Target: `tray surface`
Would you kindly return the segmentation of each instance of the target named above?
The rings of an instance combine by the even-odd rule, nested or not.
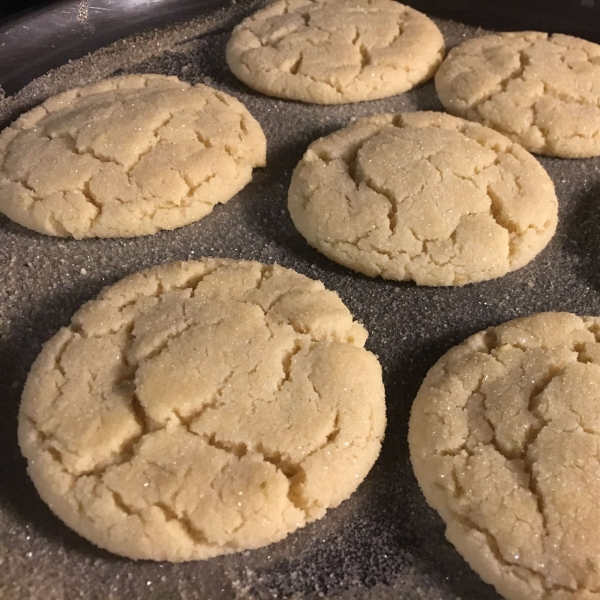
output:
[[[335,264],[309,247],[293,226],[285,205],[291,173],[310,141],[346,125],[353,118],[374,113],[441,109],[431,81],[404,95],[362,104],[324,107],[272,99],[249,90],[232,76],[224,62],[224,47],[234,24],[263,4],[255,1],[233,3],[160,0],[128,5],[144,7],[126,29],[98,34],[99,24],[87,37],[88,50],[141,28],[171,21],[198,15],[193,21],[141,34],[64,65],[0,102],[0,123],[4,123],[56,92],[114,74],[152,72],[176,75],[190,83],[204,82],[239,98],[262,125],[268,140],[267,168],[255,171],[253,181],[235,198],[199,222],[171,232],[130,240],[66,240],[37,235],[0,216],[0,430],[0,598],[10,600],[200,599],[205,600],[287,598],[496,600],[500,597],[475,574],[444,538],[442,521],[426,504],[410,468],[406,435],[410,405],[426,372],[445,351],[479,329],[544,310],[563,310],[600,316],[598,256],[600,249],[600,158],[577,161],[540,158],[555,184],[560,204],[558,231],[548,247],[531,264],[500,279],[459,288],[425,288],[364,277]],[[388,426],[381,456],[360,489],[337,509],[282,542],[257,550],[202,562],[175,564],[130,561],[97,549],[64,526],[41,501],[28,477],[16,442],[16,415],[25,377],[42,344],[67,322],[76,309],[106,286],[131,273],[161,262],[215,256],[275,262],[320,280],[336,291],[371,334],[366,347],[378,354],[383,365],[388,409]],[[483,31],[459,24],[437,20],[449,47]],[[32,72],[0,70],[0,83],[20,81],[23,86]],[[79,56],[80,46],[57,49],[56,60]],[[69,11],[88,6],[86,2],[63,2],[60,6]],[[85,10],[81,19],[62,29],[85,27]],[[161,10],[169,5],[173,10],[168,19]]]

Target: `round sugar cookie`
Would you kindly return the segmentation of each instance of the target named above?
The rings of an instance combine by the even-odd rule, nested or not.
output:
[[[577,38],[559,34],[552,35],[536,32],[521,32],[489,35],[469,40],[451,50],[435,76],[436,89],[441,102],[450,113],[482,123],[499,131],[532,152],[559,157],[578,158],[600,155],[600,45]]]
[[[492,584],[507,600],[591,600],[600,594],[600,458],[600,317],[580,317],[567,313],[541,313],[482,331],[446,353],[428,373],[413,404],[409,426],[409,447],[415,474],[428,503],[439,512],[446,525],[446,537],[485,581]]]
[[[557,201],[552,182],[540,164],[524,149],[491,129],[441,113],[419,112],[378,115],[357,120],[349,126],[311,144],[293,175],[288,197],[288,206],[296,227],[309,243],[331,259],[360,273],[397,280],[412,280],[421,285],[461,285],[498,277],[525,265],[544,248],[554,233],[557,221]]]
[[[247,18],[235,28],[226,48],[227,63],[235,76],[252,88],[271,96],[322,104],[336,104],[372,100],[402,93],[431,77],[441,62],[444,50],[444,40],[437,26],[423,14],[392,0],[278,0]]]
[[[167,264],[127,277],[87,304],[44,347],[27,378],[19,414],[19,442],[31,477],[42,498],[66,524],[98,546],[130,558],[181,561],[206,558],[269,544],[323,515],[352,494],[369,471],[379,453],[385,425],[385,408],[381,369],[376,357],[362,347],[368,335],[332,290],[291,270],[252,262],[206,259],[195,262]]]
[[[76,88],[50,98],[39,106],[24,114],[0,134],[0,211],[25,227],[50,235],[76,237],[128,237],[152,234],[160,230],[176,228],[198,220],[211,212],[216,203],[225,203],[250,181],[253,167],[265,165],[266,139],[258,123],[238,100],[202,84],[192,86],[175,78],[158,75],[127,75]]]

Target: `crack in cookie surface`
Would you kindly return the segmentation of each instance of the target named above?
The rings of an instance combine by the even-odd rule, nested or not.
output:
[[[0,134],[0,210],[24,226],[52,235],[82,237],[126,237],[150,234],[162,229],[172,229],[202,218],[219,202],[226,202],[250,181],[252,168],[265,165],[266,140],[260,126],[238,101],[204,85],[191,86],[174,78],[156,75],[129,75],[104,81],[50,98],[42,105],[23,115]]]
[[[436,75],[436,88],[441,102],[449,112],[482,123],[499,131],[533,152],[574,158],[600,155],[600,45],[566,35],[525,32],[484,36],[469,41],[452,50]]]
[[[441,61],[444,49],[443,39],[435,24],[424,15],[410,8],[388,0],[320,0],[312,2],[298,2],[294,0],[279,0],[246,19],[235,29],[227,46],[227,61],[233,73],[249,86],[269,95],[317,103],[332,104],[376,99],[400,93],[431,77]]]
[[[32,368],[22,399],[19,434],[21,447],[29,462],[29,472],[44,501],[70,526],[95,543],[114,552],[135,558],[186,560],[256,547],[281,539],[347,498],[362,480],[378,455],[386,417],[380,364],[363,346],[367,335],[335,294],[321,284],[282,267],[207,258],[203,261],[168,265],[133,275],[111,287],[76,313],[70,327],[62,329],[45,347]]]
[[[600,520],[597,498],[600,471],[600,347],[596,335],[599,320],[565,313],[544,313],[508,323],[473,336],[443,356],[427,375],[411,411],[409,442],[414,471],[427,500],[446,521],[448,538],[486,581],[493,584],[509,600],[576,599],[600,590],[597,524]],[[494,340],[492,346],[481,343],[485,335]]]
[[[288,196],[288,206],[296,227],[312,245],[336,261],[368,275],[400,280],[411,279],[426,285],[459,285],[500,276],[523,266],[543,249],[554,233],[557,220],[557,201],[552,182],[539,163],[520,147],[490,129],[439,113],[370,116],[311,144],[294,173]]]

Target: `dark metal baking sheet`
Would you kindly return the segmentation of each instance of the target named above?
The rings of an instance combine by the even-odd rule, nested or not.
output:
[[[6,123],[22,111],[61,90],[119,72],[159,72],[212,85],[239,98],[260,121],[268,138],[268,164],[238,196],[198,223],[174,231],[132,240],[65,240],[39,235],[0,217],[0,596],[4,600],[124,600],[328,598],[463,600],[498,600],[497,594],[477,577],[444,538],[442,522],[424,501],[410,468],[406,438],[410,404],[427,370],[443,352],[471,334],[490,325],[543,310],[564,310],[599,316],[600,158],[576,161],[541,158],[557,188],[560,204],[560,224],[555,238],[533,263],[500,279],[460,288],[425,288],[364,277],[335,264],[308,247],[293,226],[286,209],[286,194],[292,169],[311,140],[345,125],[354,117],[386,111],[441,110],[431,83],[390,99],[352,105],[325,107],[271,99],[251,91],[229,74],[222,55],[232,26],[260,5],[260,1],[237,2],[174,0],[94,0],[94,4],[68,0],[0,26],[0,36],[43,25],[35,60],[8,69],[3,52],[0,80],[25,89],[0,101],[0,122]],[[280,543],[258,550],[206,561],[175,565],[122,559],[98,549],[67,529],[42,502],[27,477],[16,439],[16,416],[25,375],[42,345],[83,302],[95,296],[102,287],[140,269],[163,262],[204,256],[218,256],[276,262],[321,280],[339,294],[370,332],[368,347],[379,355],[384,368],[389,423],[381,457],[359,490],[339,508]],[[118,38],[161,23],[166,29],[141,35],[65,65],[41,79],[27,83],[52,61],[64,62]],[[449,47],[481,31],[438,20]],[[10,46],[18,53],[26,50],[23,33],[17,35]],[[176,19],[200,16],[186,25],[170,26]],[[93,12],[99,6],[110,7],[111,18]]]

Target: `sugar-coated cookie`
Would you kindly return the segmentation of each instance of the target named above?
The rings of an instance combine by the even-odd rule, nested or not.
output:
[[[544,248],[554,233],[557,221],[557,201],[552,181],[537,160],[521,147],[489,128],[441,113],[418,112],[394,115],[386,114],[360,119],[349,126],[311,144],[293,175],[288,197],[288,206],[295,225],[309,243],[331,259],[364,274],[398,280],[412,280],[422,285],[460,285],[498,277],[526,265]]]
[[[176,228],[200,219],[212,211],[215,204],[226,202],[250,181],[253,167],[265,165],[266,139],[258,123],[238,100],[202,84],[192,86],[173,77],[158,75],[128,75],[106,80],[54,96],[22,116],[0,134],[0,212],[24,226],[45,234],[76,237],[128,237],[152,234],[160,230]]]
[[[541,313],[482,331],[446,353],[428,373],[412,407],[409,428],[409,444],[414,473],[429,504],[437,510],[446,524],[446,535],[478,574],[508,600],[591,600],[598,597],[600,582],[600,323],[599,317],[580,317],[567,313]]]
[[[278,0],[248,18],[235,28],[227,46],[226,59],[235,76],[252,88],[268,95],[320,104],[337,104],[377,99],[405,92],[433,75],[443,58],[444,40],[437,26],[423,14],[392,0]]]
[[[26,381],[19,417],[19,444],[28,461],[29,473],[42,498],[65,523],[98,546],[130,558],[180,561],[205,558],[266,545],[318,518],[352,494],[369,471],[379,453],[385,425],[385,407],[381,368],[375,356],[363,348],[368,332],[354,319],[335,292],[289,269],[250,262],[206,259],[193,262],[168,264],[127,277],[81,307],[68,327],[62,329],[44,346]]]
[[[436,90],[443,105],[450,113],[482,123],[499,131],[532,152],[554,156],[573,158],[600,156],[600,45],[577,38],[559,34],[552,35],[536,32],[520,32],[489,35],[469,40],[451,50],[435,77]]]

